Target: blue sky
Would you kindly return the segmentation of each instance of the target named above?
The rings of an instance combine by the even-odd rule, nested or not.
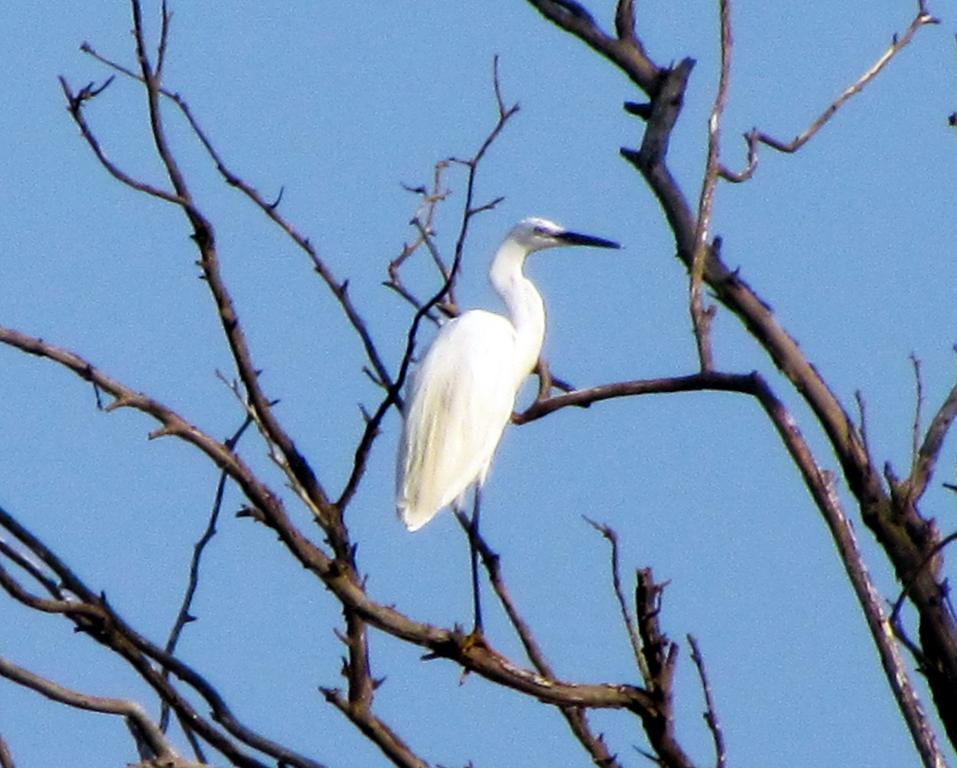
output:
[[[654,199],[617,151],[640,142],[640,125],[620,108],[639,95],[623,77],[518,0],[461,5],[423,0],[413,4],[291,3],[175,4],[166,84],[183,95],[231,167],[269,196],[284,188],[282,208],[350,288],[389,364],[400,360],[410,309],[381,285],[387,263],[410,237],[416,201],[400,185],[428,183],[435,160],[471,154],[495,121],[491,58],[499,53],[503,92],[522,107],[480,169],[478,195],[506,201],[474,222],[458,293],[465,306],[496,306],[485,280],[488,257],[514,220],[537,214],[623,243],[621,252],[550,250],[528,264],[550,312],[546,352],[555,372],[578,385],[690,373],[697,364],[686,311],[686,281]],[[483,497],[483,531],[502,556],[507,582],[560,675],[574,681],[638,680],[610,589],[606,543],[581,520],[585,514],[618,530],[625,573],[647,564],[668,581],[662,622],[674,640],[693,632],[702,646],[733,765],[903,765],[917,762],[825,528],[771,428],[750,400],[723,394],[687,394],[614,401],[508,430]],[[944,24],[929,28],[796,157],[764,151],[754,181],[718,189],[713,230],[724,237],[724,255],[768,302],[847,405],[862,391],[873,451],[906,471],[915,391],[909,354],[922,359],[928,410],[940,403],[955,377],[955,136],[945,117],[957,107],[952,18],[940,3]],[[115,184],[91,156],[66,113],[57,74],[79,87],[106,73],[78,48],[85,39],[103,54],[133,64],[127,3],[0,6],[5,68],[0,197],[0,323],[72,348],[127,384],[162,399],[217,437],[232,433],[243,414],[215,372],[231,372],[229,357],[180,213]],[[214,469],[185,444],[145,439],[153,424],[131,412],[99,413],[90,389],[55,366],[0,348],[0,503],[48,541],[147,636],[162,641],[176,613],[192,546],[205,524],[216,481]],[[338,606],[263,529],[227,514],[210,549],[182,655],[208,675],[253,727],[333,766],[378,765],[384,761],[316,691],[339,682]],[[372,406],[379,394],[362,373],[362,350],[303,256],[219,178],[183,125],[170,113],[170,132],[202,205],[217,225],[223,263],[266,387],[287,427],[330,488],[344,482],[362,428],[359,402]],[[744,163],[742,133],[755,125],[785,139],[798,133],[908,25],[913,3],[736,4],[734,69],[722,151],[728,166]],[[419,649],[373,634],[378,712],[429,761],[449,765],[589,765],[557,714],[438,662],[423,663]],[[349,518],[372,595],[426,621],[468,623],[470,604],[465,539],[447,513],[413,536],[395,518],[392,502],[393,453],[400,423],[391,415]],[[641,2],[639,26],[656,61],[698,60],[669,158],[689,197],[697,198],[717,56],[716,2]],[[122,724],[104,716],[65,711],[9,684],[0,684],[0,730],[21,765],[99,766],[134,759]],[[154,703],[135,677],[66,625],[0,599],[0,654],[75,688]],[[86,111],[110,156],[133,174],[158,183],[162,173],[150,149],[142,96],[133,84],[118,81]],[[719,310],[713,340],[720,370],[766,372],[828,467],[835,465],[811,419],[733,317]],[[678,680],[679,735],[699,762],[711,761],[699,687],[684,646]],[[593,718],[627,765],[642,765],[643,736],[628,716],[602,712]],[[466,179],[453,171],[438,224],[438,244],[450,256]],[[954,497],[935,484],[924,504],[946,534],[954,529]],[[860,522],[857,533],[884,596],[897,596],[883,559]],[[278,491],[285,488],[251,434],[242,451]],[[500,613],[489,608],[489,637],[506,652],[519,654]],[[955,480],[954,442],[949,440],[936,480]],[[426,271],[413,268],[409,279],[427,294]],[[591,2],[596,17],[611,22],[603,3]],[[227,512],[242,503],[230,489]]]

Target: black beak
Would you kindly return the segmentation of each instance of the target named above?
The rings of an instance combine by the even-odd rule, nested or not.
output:
[[[617,249],[621,247],[619,243],[598,237],[583,234],[569,231],[564,231],[555,238],[568,245],[587,246]]]

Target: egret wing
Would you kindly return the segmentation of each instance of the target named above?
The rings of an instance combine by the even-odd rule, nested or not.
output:
[[[414,373],[408,394],[397,469],[397,510],[409,529],[416,530],[425,524],[441,509],[461,496],[472,482],[484,482],[494,453],[514,406],[515,395],[514,376],[515,335],[512,325],[503,317],[485,311],[471,311],[444,326]]]

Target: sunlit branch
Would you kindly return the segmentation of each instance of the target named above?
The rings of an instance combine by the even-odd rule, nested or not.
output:
[[[454,513],[464,532],[471,537],[479,554],[492,586],[531,663],[540,674],[550,679],[555,679],[556,675],[528,624],[520,613],[502,577],[499,555],[493,550],[479,531],[473,528],[470,518],[459,509],[453,509]],[[560,706],[559,710],[576,738],[589,754],[596,765],[606,768],[620,768],[619,762],[609,750],[601,734],[594,734],[588,721],[587,714],[581,707]]]
[[[750,179],[756,169],[758,161],[758,144],[764,144],[782,153],[794,153],[800,149],[824,127],[851,98],[861,92],[913,39],[916,34],[923,26],[940,23],[938,19],[929,13],[924,2],[920,2],[917,14],[903,34],[893,36],[891,44],[873,65],[869,68],[815,119],[804,131],[790,141],[783,141],[755,128],[745,134],[744,138],[747,145],[748,157],[746,168],[739,172],[734,172],[722,166],[720,172],[722,178],[737,183]]]
[[[159,727],[150,719],[139,704],[129,700],[96,696],[72,690],[17,665],[5,658],[0,657],[0,676],[17,684],[30,689],[49,699],[68,706],[88,711],[116,715],[124,718],[130,723],[138,738],[143,741],[155,758],[178,768],[187,768],[187,762],[180,759],[178,754]]]
[[[720,18],[720,77],[708,124],[708,148],[706,164],[699,201],[690,274],[690,311],[701,371],[713,370],[714,364],[710,333],[715,307],[704,307],[702,292],[706,259],[710,256],[708,242],[711,238],[714,197],[719,175],[721,123],[727,101],[730,82],[730,72],[733,44],[730,0],[719,0]]]

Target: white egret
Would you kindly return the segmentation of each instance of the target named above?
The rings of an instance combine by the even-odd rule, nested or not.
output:
[[[537,363],[544,339],[545,309],[540,293],[522,271],[527,256],[532,252],[564,245],[584,245],[618,249],[617,242],[575,233],[544,219],[528,218],[513,227],[493,258],[489,274],[491,284],[506,306],[508,316],[472,309],[444,325],[412,375],[405,402],[404,423],[398,451],[396,504],[399,516],[411,532],[422,527],[447,505],[463,511],[467,489],[475,486],[475,503],[470,530],[476,631],[481,631],[475,542],[479,511],[479,489],[485,483],[496,448],[512,413],[518,391]]]

